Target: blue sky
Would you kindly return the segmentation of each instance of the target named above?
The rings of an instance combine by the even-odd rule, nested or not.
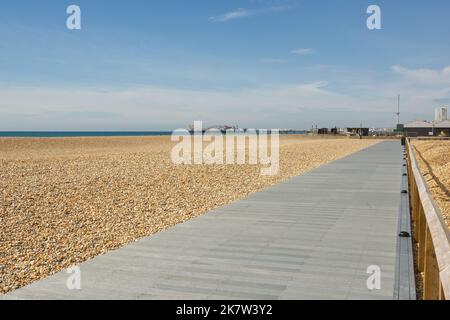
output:
[[[0,3],[0,96],[0,130],[155,130],[185,127],[195,120],[202,120],[207,124],[237,124],[244,127],[310,128],[313,123],[322,126],[364,125],[382,127],[395,125],[396,93],[402,94],[403,121],[432,118],[435,106],[450,105],[450,2],[443,0],[420,1],[306,0],[191,1],[105,0],[77,1],[47,0],[35,1],[7,0]],[[72,4],[80,5],[82,14],[82,30],[66,29],[66,7]],[[380,5],[382,12],[382,30],[368,30],[366,26],[367,8],[371,4]]]

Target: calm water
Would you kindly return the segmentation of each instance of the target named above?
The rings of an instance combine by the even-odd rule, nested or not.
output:
[[[0,137],[103,137],[126,136],[167,136],[172,134],[172,131],[0,131]],[[307,131],[293,131],[288,134],[305,134]]]
[[[73,132],[65,131],[66,132],[58,131],[12,131],[4,132],[0,131],[0,137],[96,137],[127,136],[159,136],[170,135],[173,133],[170,131],[104,131],[102,132],[98,131],[94,132],[84,131],[71,131]]]

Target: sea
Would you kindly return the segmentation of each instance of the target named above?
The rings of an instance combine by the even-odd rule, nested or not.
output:
[[[0,131],[0,137],[45,137],[49,138],[54,137],[99,137],[138,136],[164,136],[171,135],[173,131]]]
[[[128,137],[139,136],[170,136],[172,133],[172,131],[0,131],[0,137],[41,137],[45,138],[68,137],[115,137],[124,136]],[[305,134],[306,131],[297,130],[288,132],[287,134]]]

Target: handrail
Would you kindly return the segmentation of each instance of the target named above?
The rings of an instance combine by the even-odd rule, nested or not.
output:
[[[436,205],[418,166],[409,138],[408,137],[406,147],[408,163],[408,177],[410,194],[411,210],[412,219],[414,224],[414,239],[418,245],[418,250],[417,263],[419,272],[424,272],[424,279],[423,298],[426,300],[450,300],[450,232],[442,217],[441,211]]]

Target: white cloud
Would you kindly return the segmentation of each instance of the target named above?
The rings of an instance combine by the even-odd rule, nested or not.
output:
[[[358,80],[357,78],[351,79],[351,83],[348,88],[348,94],[354,97],[358,96],[363,104],[369,101],[377,102],[380,107],[391,112],[393,116],[397,107],[397,95],[401,94],[401,121],[405,123],[416,120],[422,120],[426,119],[431,120],[434,116],[434,109],[449,100],[450,96],[450,82],[448,78],[449,67],[438,69],[409,69],[399,65],[391,66],[391,74],[382,78],[365,77]]]
[[[212,16],[208,19],[212,22],[225,22],[236,19],[243,18],[260,15],[271,13],[284,11],[289,8],[286,6],[278,6],[276,7],[265,8],[257,9],[250,9],[238,8],[237,10],[228,12],[217,16]]]
[[[325,82],[271,86],[232,91],[200,91],[147,87],[132,88],[125,90],[81,88],[77,89],[61,88],[15,88],[1,89],[0,114],[0,127],[4,130],[126,130],[167,129],[186,126],[195,120],[202,120],[206,123],[228,123],[251,127],[303,127],[300,121],[310,121],[299,114],[303,109],[313,109],[318,110],[331,108],[358,109],[360,104],[350,97],[327,90]],[[97,115],[105,115],[104,119]],[[90,117],[93,113],[97,117]]]
[[[311,48],[297,48],[299,49],[292,50],[291,53],[294,54],[302,56],[310,54],[311,54],[315,51]]]
[[[360,71],[356,75],[346,72],[337,74],[328,81],[320,81],[255,87],[236,90],[187,90],[150,86],[124,89],[102,88],[6,87],[0,88],[0,130],[158,130],[184,127],[196,120],[202,120],[207,124],[236,124],[243,127],[300,128],[310,128],[312,123],[325,126],[334,125],[358,125],[361,120],[369,126],[387,126],[395,124],[396,101],[397,93],[402,95],[401,119],[405,122],[420,119],[431,119],[435,107],[450,99],[450,83],[447,78],[448,68],[436,70],[430,69],[411,70],[400,66],[392,67],[392,74],[381,80],[369,74],[363,75]]]
[[[247,17],[253,15],[253,13],[247,10],[240,8],[235,11],[229,12],[228,12],[219,16],[215,17],[214,16],[209,18],[210,21],[224,22],[235,19],[240,18]]]
[[[423,68],[419,69],[410,69],[403,67],[399,65],[395,65],[391,67],[395,73],[403,77],[407,80],[424,85],[442,85],[446,86],[450,85],[450,65],[442,69],[443,70],[427,69]]]

